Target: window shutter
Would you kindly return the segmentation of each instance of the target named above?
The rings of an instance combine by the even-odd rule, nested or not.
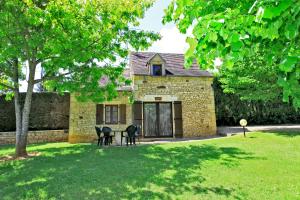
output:
[[[96,107],[96,124],[103,124],[104,122],[103,116],[104,106],[103,104],[97,104]]]
[[[126,104],[120,104],[120,124],[126,124]]]
[[[182,103],[178,101],[176,102],[174,102],[174,115],[175,131],[175,137],[179,137],[177,138],[183,137],[183,130],[182,113]]]
[[[136,125],[140,125],[141,127],[142,123],[142,105],[143,105],[141,101],[135,101],[133,104],[133,123]]]

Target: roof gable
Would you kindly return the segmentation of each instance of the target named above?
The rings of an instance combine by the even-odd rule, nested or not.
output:
[[[154,55],[150,57],[147,61],[147,65],[151,63],[151,62],[157,58],[161,59],[159,60],[161,61],[165,63],[166,63],[166,62],[162,56],[158,53],[155,53]]]

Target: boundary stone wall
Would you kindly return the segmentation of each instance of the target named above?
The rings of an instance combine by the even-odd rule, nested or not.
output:
[[[41,93],[34,93],[33,96],[32,104],[29,123],[29,130],[54,130],[69,129],[69,120],[70,100],[70,96],[67,92],[63,96],[56,93],[48,92]],[[9,131],[15,131],[15,113],[14,100],[6,101],[4,96],[0,96],[0,132]],[[21,93],[21,100],[23,101],[25,97],[25,93]]]
[[[54,142],[67,142],[68,140],[68,130],[42,130],[40,131],[29,131],[27,140],[28,144],[35,143]],[[15,144],[15,132],[0,132],[0,145],[9,144]]]

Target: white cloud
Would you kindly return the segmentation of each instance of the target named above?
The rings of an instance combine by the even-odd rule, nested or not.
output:
[[[174,27],[166,28],[162,28],[160,31],[161,36],[162,36],[161,40],[158,41],[153,44],[147,51],[153,52],[168,53],[185,53],[185,52],[188,48],[188,44],[184,41],[186,41],[186,35],[180,33],[176,26],[172,26]]]

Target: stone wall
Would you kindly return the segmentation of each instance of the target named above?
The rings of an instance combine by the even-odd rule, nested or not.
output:
[[[115,130],[125,130],[128,124],[132,124],[131,111],[132,106],[129,103],[128,96],[123,96],[120,92],[120,97],[112,101],[108,102],[100,103],[106,105],[115,105],[126,104],[126,124],[104,124],[96,124],[96,103],[90,102],[78,102],[73,94],[71,97],[70,104],[69,138],[69,143],[86,142],[90,142],[98,137],[96,136],[95,126],[108,126]],[[119,112],[120,114],[120,109]]]
[[[28,139],[27,141],[29,144],[32,143],[54,142],[64,142],[68,141],[68,131],[66,130],[44,130],[40,131],[29,131],[28,135]],[[0,132],[0,145],[7,144],[15,144],[15,132]]]
[[[33,95],[32,104],[29,123],[29,130],[49,130],[68,129],[69,125],[69,114],[70,96],[67,92],[62,96],[55,93],[45,93],[34,93]],[[15,131],[15,115],[14,100],[6,101],[4,96],[0,96],[0,131]],[[21,99],[24,100],[25,94],[21,92]]]
[[[212,86],[213,78],[207,77],[191,77],[169,76],[165,77],[145,76],[134,76],[133,85],[134,83],[134,99],[141,101],[155,101],[155,97],[161,97],[161,101],[182,101],[183,134],[184,137],[189,137],[208,136],[216,134],[216,120],[215,113],[214,94]]]

